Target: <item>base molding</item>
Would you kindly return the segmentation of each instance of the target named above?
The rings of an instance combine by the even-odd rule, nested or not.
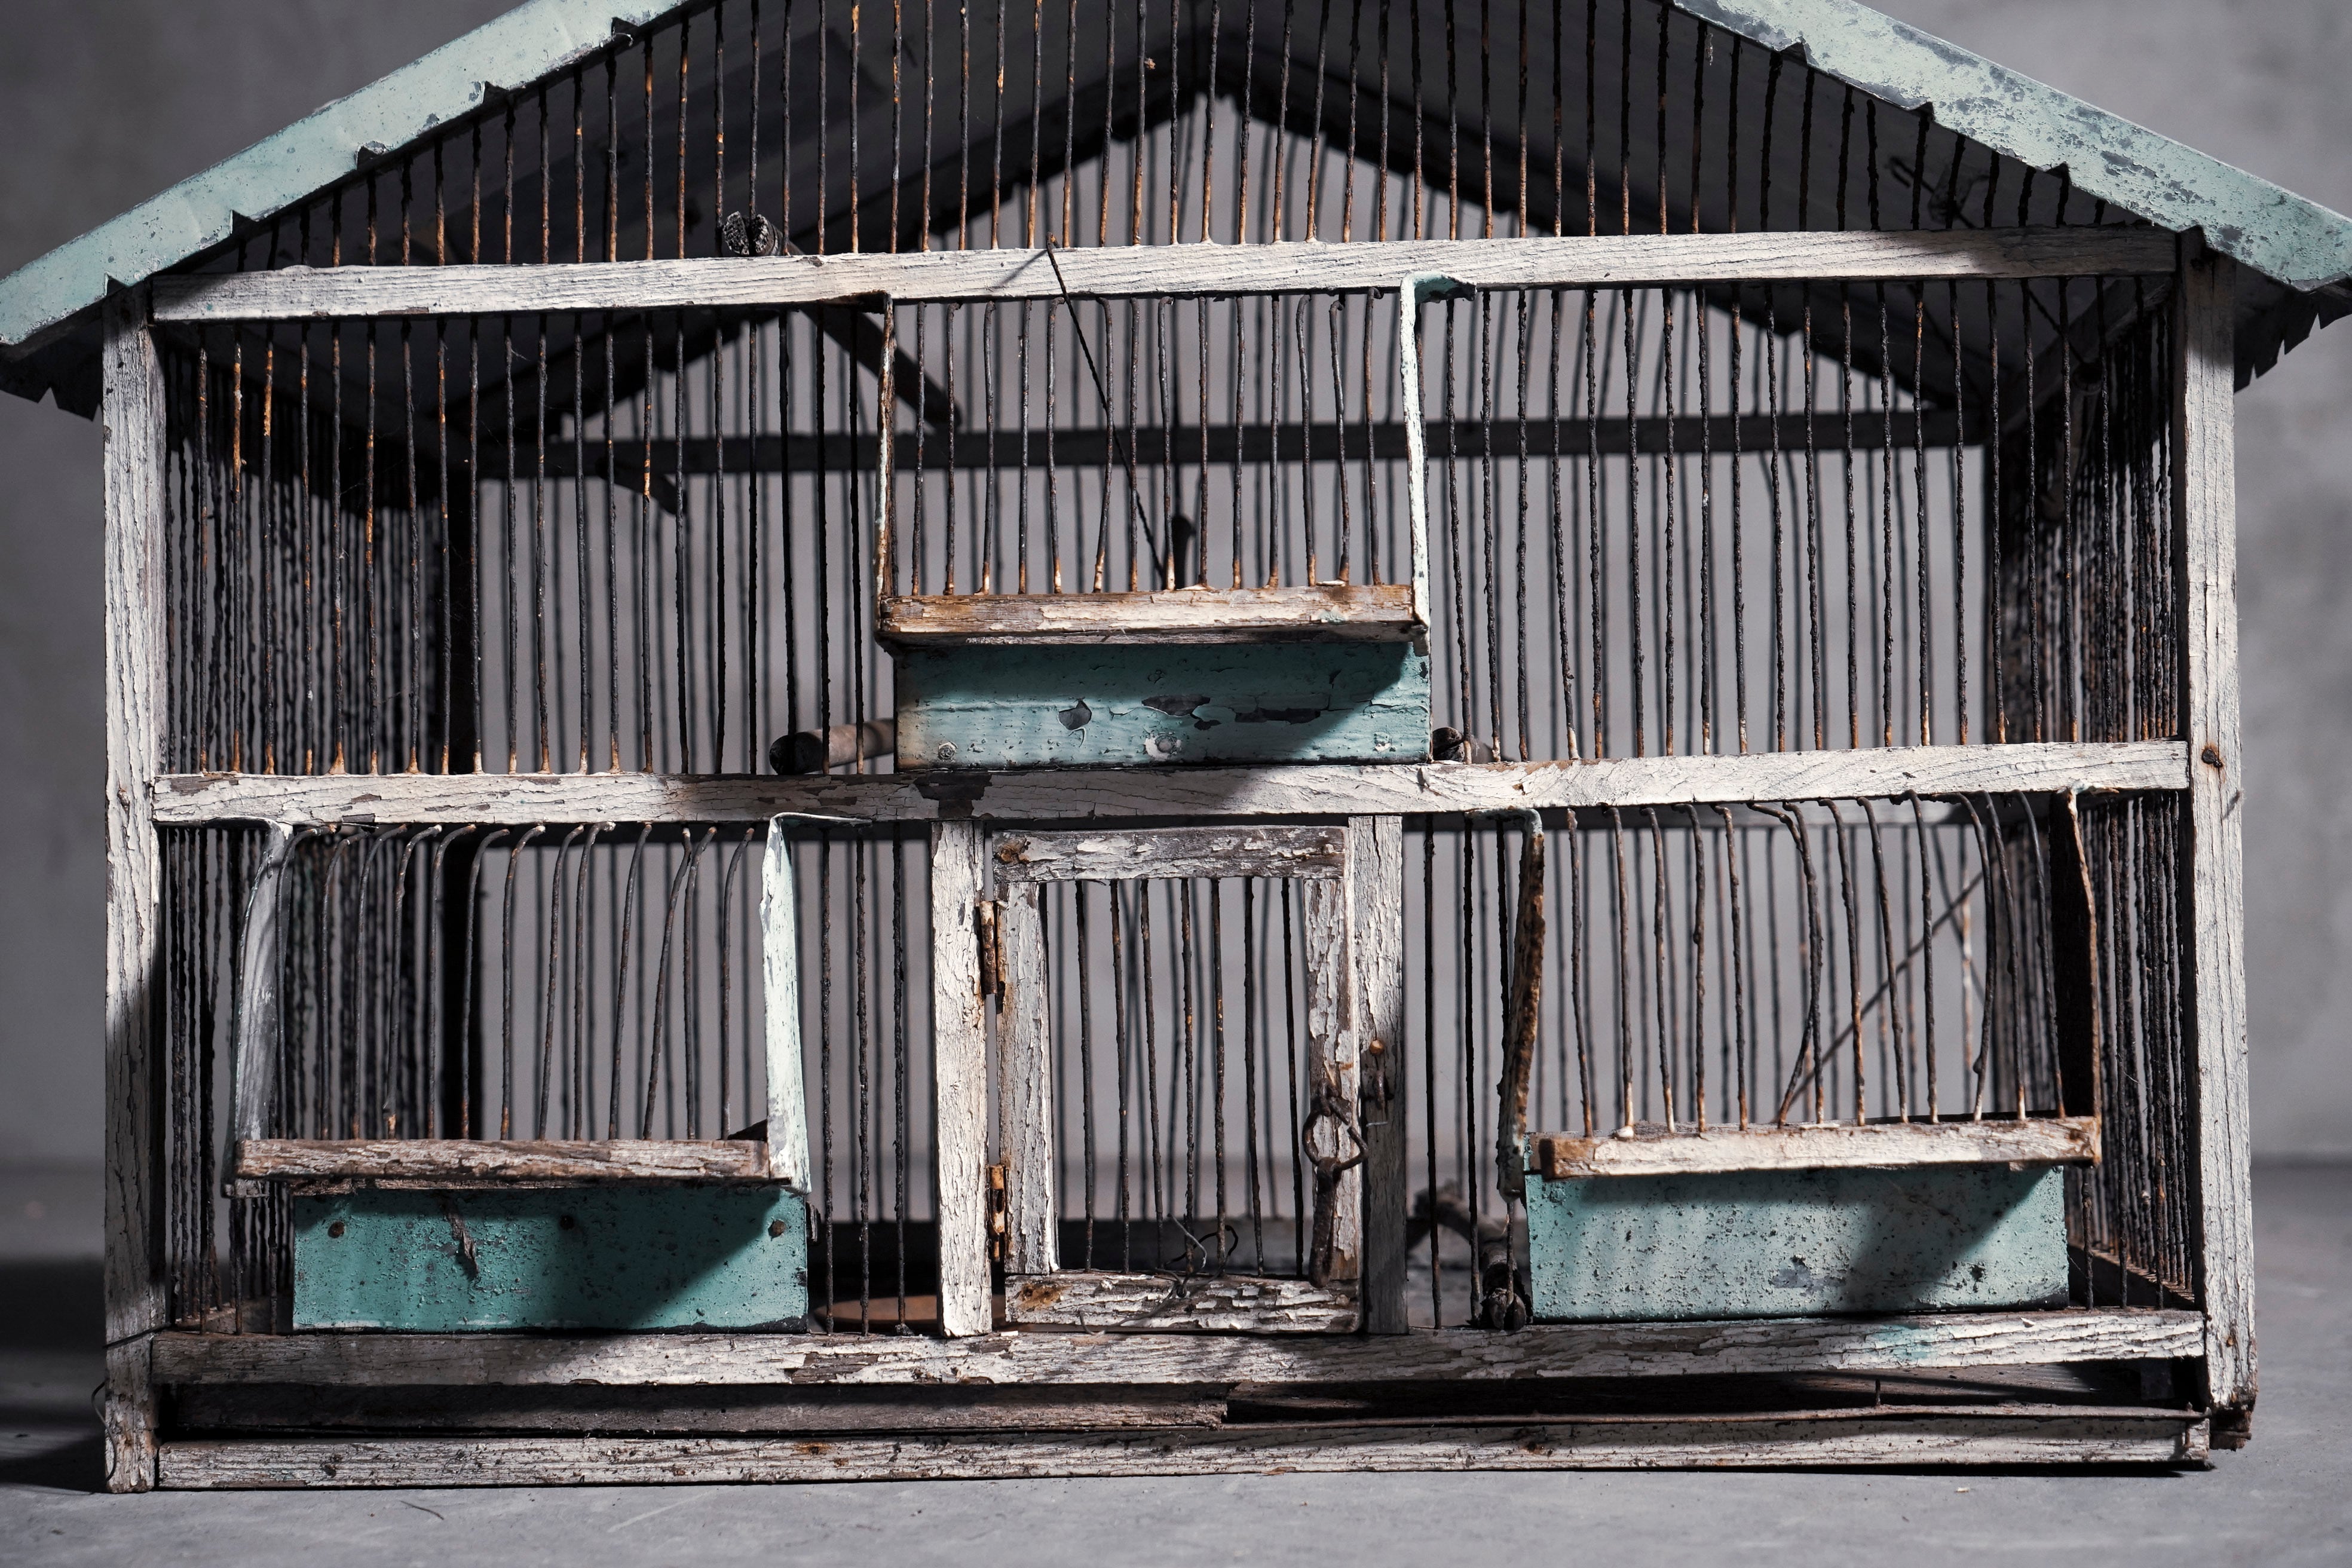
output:
[[[1567,1421],[1223,1426],[1157,1431],[817,1439],[520,1436],[340,1440],[219,1439],[165,1443],[160,1454],[159,1484],[174,1489],[673,1484],[1359,1471],[1958,1465],[2200,1465],[2210,1452],[2209,1423],[2195,1412],[2006,1406],[1916,1414],[1798,1412],[1717,1417],[1593,1417]]]

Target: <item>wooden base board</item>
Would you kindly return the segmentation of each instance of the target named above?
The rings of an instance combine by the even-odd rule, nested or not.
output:
[[[2123,1464],[2171,1466],[2204,1463],[2210,1452],[2209,1423],[2192,1412],[2006,1406],[1906,1415],[1801,1412],[1728,1417],[1602,1417],[1557,1422],[1232,1426],[1156,1431],[819,1439],[508,1436],[470,1438],[238,1439],[168,1442],[160,1450],[158,1484],[173,1489],[654,1484],[1416,1470],[1733,1468],[1737,1467]]]
[[[2204,1318],[2192,1310],[2103,1309],[1914,1315],[1890,1318],[1534,1326],[1514,1334],[1454,1329],[1382,1336],[999,1332],[955,1339],[860,1333],[385,1334],[364,1333],[242,1334],[172,1331],[154,1336],[153,1377],[156,1384],[1283,1384],[1887,1371],[2195,1357],[2203,1347]]]

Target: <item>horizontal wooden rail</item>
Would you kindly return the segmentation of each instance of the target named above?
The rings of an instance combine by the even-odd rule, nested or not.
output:
[[[2095,1163],[2100,1149],[2096,1117],[2054,1117],[2046,1119],[1891,1122],[1723,1129],[1644,1137],[1589,1137],[1540,1133],[1531,1136],[1535,1165],[1549,1180],[1830,1169],[1887,1169],[1933,1165]]]
[[[1102,818],[1381,816],[1481,812],[1994,793],[2179,790],[2187,785],[2187,749],[2175,740],[2111,743],[2051,743],[1611,759],[1593,762],[1131,768],[939,772],[840,776],[667,775],[648,773],[269,775],[237,773],[169,775],[153,783],[154,820],[164,826],[266,820],[309,826],[384,823],[503,825],[579,822],[760,823],[780,814],[811,814],[878,822],[974,819],[1021,823]]]
[[[1177,1334],[995,1333],[951,1340],[913,1336],[679,1333],[592,1335],[305,1333],[299,1335],[162,1333],[153,1341],[152,1376],[159,1384],[540,1385],[574,1383],[636,1386],[1180,1384],[1307,1383],[1852,1373],[2192,1357],[2203,1352],[2202,1314],[2174,1310],[2111,1309],[1919,1314],[1883,1318],[1538,1325],[1513,1333],[1431,1330],[1367,1339]]]
[[[1201,1474],[1822,1466],[2200,1465],[2210,1453],[2210,1423],[2197,1412],[2137,1406],[2007,1405],[1804,1409],[1725,1415],[1612,1415],[1506,1421],[1250,1424],[1159,1430],[943,1435],[781,1436],[486,1435],[172,1439],[159,1446],[158,1484],[167,1489],[236,1489],[687,1484]]]
[[[770,1177],[767,1144],[753,1141],[488,1141],[437,1139],[343,1141],[249,1139],[236,1144],[236,1176],[241,1180],[347,1184],[442,1189],[541,1184],[665,1181],[764,1181]]]
[[[1183,297],[1396,289],[1409,274],[1441,273],[1475,289],[1516,289],[2172,274],[2176,265],[2176,237],[2158,229],[2106,225],[2094,227],[1878,232],[1780,232],[1230,246],[1209,244],[1064,249],[1010,248],[530,265],[304,268],[155,279],[155,319],[178,322],[792,306],[890,297],[903,302],[1058,298]]]
[[[1272,588],[1190,588],[1160,591],[1005,595],[894,595],[882,600],[876,637],[893,643],[935,645],[1058,643],[1088,645],[1196,643],[1212,645],[1266,641],[1406,641],[1418,627],[1410,584],[1318,585]]]
[[[1070,1270],[1008,1278],[1003,1299],[1007,1324],[1044,1325],[1120,1332],[1352,1333],[1360,1324],[1360,1308],[1352,1291],[1318,1287],[1304,1279],[1234,1275],[1176,1277],[1150,1274]]]

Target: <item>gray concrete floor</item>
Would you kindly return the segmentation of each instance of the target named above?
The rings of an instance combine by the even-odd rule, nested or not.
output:
[[[1423,1563],[1495,1553],[1550,1562],[1852,1563],[2339,1563],[2352,1555],[2352,1167],[2269,1167],[2257,1173],[2262,1394],[2253,1445],[2198,1473],[1811,1472],[1390,1475],[490,1491],[96,1495],[97,1447],[87,1403],[100,1367],[87,1341],[96,1298],[87,1263],[0,1265],[0,1562],[283,1564],[400,1563],[605,1564],[731,1561],[1076,1564],[1302,1560]]]

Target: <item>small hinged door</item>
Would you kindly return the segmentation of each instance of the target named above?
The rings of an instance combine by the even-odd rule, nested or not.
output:
[[[999,1156],[1004,1171],[1005,1320],[1100,1329],[1352,1331],[1361,1320],[1366,1131],[1360,1103],[1359,991],[1349,831],[1336,825],[998,834],[986,857],[996,896],[1003,989],[993,1023]]]

